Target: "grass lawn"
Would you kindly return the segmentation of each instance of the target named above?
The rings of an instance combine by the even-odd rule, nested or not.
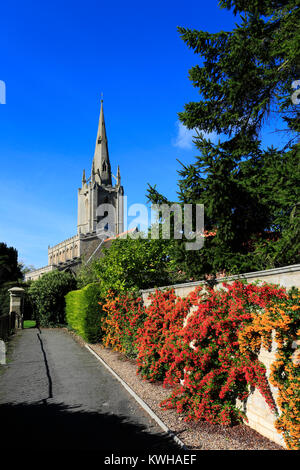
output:
[[[24,320],[24,329],[29,328],[34,328],[36,325],[36,321],[32,320]]]

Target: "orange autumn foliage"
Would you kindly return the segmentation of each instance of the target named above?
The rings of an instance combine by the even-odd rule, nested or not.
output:
[[[280,412],[277,417],[275,424],[276,429],[283,434],[284,439],[288,449],[295,450],[300,450],[300,362],[295,360],[294,351],[295,340],[299,339],[300,335],[299,323],[300,321],[300,295],[291,295],[284,301],[278,303],[274,303],[267,308],[252,313],[252,322],[243,329],[239,334],[239,346],[242,353],[250,350],[257,355],[262,345],[268,350],[272,345],[273,339],[277,347],[276,358],[275,362],[271,365],[270,383],[278,388],[278,395],[277,402]]]

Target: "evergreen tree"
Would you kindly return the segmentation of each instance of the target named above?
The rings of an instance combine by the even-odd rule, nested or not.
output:
[[[272,267],[297,261],[297,248],[298,216],[293,216],[299,196],[299,147],[298,140],[300,106],[292,100],[292,84],[300,75],[299,28],[300,24],[299,1],[221,0],[221,7],[233,10],[234,14],[239,16],[239,22],[233,31],[214,33],[178,28],[186,45],[202,57],[203,63],[190,69],[190,79],[201,95],[200,101],[188,103],[178,116],[185,126],[195,130],[195,144],[200,153],[194,164],[183,166],[179,173],[179,202],[184,203],[202,203],[205,207],[205,229],[216,234],[207,237],[203,250],[188,252],[181,241],[174,241],[172,245],[174,258],[178,266],[190,275],[199,277],[207,273],[215,273],[224,269],[231,273]],[[280,131],[284,131],[284,145],[279,149],[262,147],[261,134],[266,119],[275,116],[280,123]],[[150,201],[157,203],[165,199],[151,186],[147,194]],[[216,144],[203,137],[203,133],[216,132],[220,137]]]
[[[8,290],[9,288],[14,287],[20,285],[20,281],[23,277],[20,267],[18,263],[18,253],[16,249],[12,247],[8,247],[3,241],[0,245],[0,315],[7,315],[9,311],[10,298]]]
[[[7,282],[16,281],[23,277],[18,262],[18,253],[16,249],[12,247],[8,247],[5,243],[0,243],[0,286]]]

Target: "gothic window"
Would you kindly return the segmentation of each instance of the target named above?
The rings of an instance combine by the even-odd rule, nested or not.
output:
[[[102,171],[105,172],[106,172],[107,169],[106,162],[103,162],[102,167]]]

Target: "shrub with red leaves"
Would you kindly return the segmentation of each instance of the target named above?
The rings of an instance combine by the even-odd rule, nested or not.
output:
[[[240,353],[237,333],[252,320],[251,312],[263,309],[274,299],[286,298],[286,289],[268,285],[258,285],[236,282],[230,285],[223,283],[223,289],[218,290],[208,289],[197,289],[185,299],[177,298],[173,290],[165,292],[157,291],[151,297],[151,305],[145,309],[146,321],[137,333],[136,344],[138,351],[138,373],[148,380],[162,380],[165,385],[175,385],[172,395],[161,404],[166,408],[175,408],[180,413],[185,413],[187,421],[202,419],[212,423],[227,425],[233,423],[241,417],[241,413],[235,406],[236,399],[245,399],[248,394],[248,385],[258,388],[270,407],[274,412],[275,406],[265,373],[265,368],[251,352]],[[193,314],[188,313],[193,304]]]

